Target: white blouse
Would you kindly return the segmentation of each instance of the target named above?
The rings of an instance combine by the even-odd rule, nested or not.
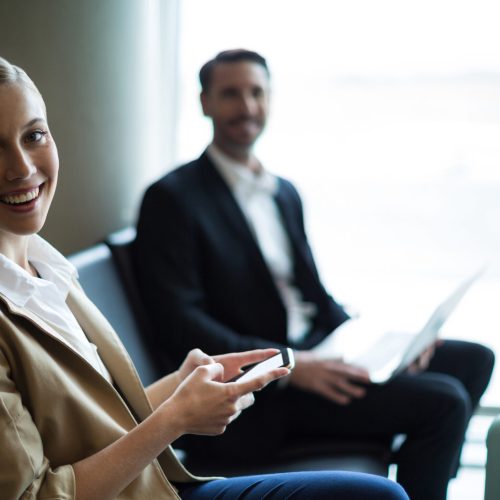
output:
[[[0,292],[12,302],[36,315],[42,320],[57,327],[56,333],[59,339],[82,356],[105,378],[112,384],[112,379],[97,351],[97,347],[89,341],[66,303],[66,299],[73,279],[77,275],[77,271],[71,263],[51,245],[38,235],[30,236],[28,247],[28,260],[36,270],[40,277],[34,277],[18,265],[0,253]]]

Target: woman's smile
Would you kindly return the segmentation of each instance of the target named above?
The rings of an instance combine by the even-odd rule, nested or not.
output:
[[[6,205],[15,210],[27,211],[32,209],[35,205],[43,189],[43,183],[38,186],[22,190],[17,190],[6,194],[0,195],[0,202]]]

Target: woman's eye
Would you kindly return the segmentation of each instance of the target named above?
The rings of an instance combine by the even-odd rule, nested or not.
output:
[[[35,131],[29,133],[26,137],[26,142],[39,142],[47,135],[46,131],[39,130],[35,130]]]

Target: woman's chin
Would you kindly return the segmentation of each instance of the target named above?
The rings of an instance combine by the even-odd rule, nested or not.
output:
[[[45,216],[43,219],[39,218],[36,220],[20,221],[12,227],[5,227],[4,231],[6,230],[11,233],[15,235],[22,236],[27,236],[39,233],[44,226],[45,222]]]

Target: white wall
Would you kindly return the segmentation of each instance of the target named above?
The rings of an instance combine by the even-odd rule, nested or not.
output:
[[[173,146],[172,137],[175,109],[167,101],[174,102],[172,90],[175,85],[176,50],[177,0],[86,0],[81,2],[62,0],[17,1],[0,2],[0,55],[27,70],[42,92],[48,108],[49,124],[58,146],[61,160],[59,188],[43,235],[65,253],[69,253],[100,240],[109,232],[134,222],[138,203],[144,188],[170,161]]]

